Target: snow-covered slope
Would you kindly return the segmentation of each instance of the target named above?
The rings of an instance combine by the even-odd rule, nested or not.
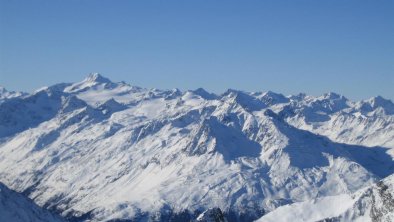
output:
[[[394,221],[394,174],[369,187],[360,190],[352,194],[343,194],[335,196],[329,196],[292,204],[280,207],[257,220],[259,222],[265,222],[308,221],[366,221]]]
[[[218,208],[227,221],[252,221],[282,205],[311,200],[317,197],[333,196],[352,193],[394,173],[393,115],[390,111],[390,101],[371,103],[371,109],[362,109],[360,103],[354,103],[341,96],[331,93],[317,98],[304,95],[286,97],[272,92],[262,93],[249,93],[230,89],[222,95],[216,95],[201,89],[188,91],[148,89],[132,86],[123,82],[115,83],[97,74],[91,74],[83,81],[71,84],[60,84],[43,88],[30,95],[7,100],[0,104],[0,181],[16,191],[23,192],[41,206],[59,212],[68,219],[101,221],[118,219],[180,221],[193,220]],[[338,123],[326,132],[334,118],[349,118],[346,126]],[[357,120],[362,115],[366,122],[363,126]],[[347,136],[341,136],[345,130]]]
[[[314,98],[310,98],[300,101],[294,100],[282,110],[282,114],[288,118],[287,121],[298,128],[308,130],[314,133],[326,136],[332,140],[338,142],[352,144],[358,144],[368,146],[382,146],[394,148],[394,103],[379,96],[365,101],[356,102],[352,102],[344,97],[334,93],[330,93],[320,97]]]
[[[27,93],[19,92],[9,91],[5,88],[1,86],[0,87],[0,103],[1,103],[6,100],[12,98],[19,97],[27,95]]]
[[[61,217],[57,216],[38,206],[32,201],[20,194],[8,189],[4,184],[0,183],[0,221],[9,222],[59,222],[64,221]]]

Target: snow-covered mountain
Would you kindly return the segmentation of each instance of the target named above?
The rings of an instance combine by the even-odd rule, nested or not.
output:
[[[200,89],[187,91],[148,89],[132,86],[123,82],[115,83],[98,74],[91,74],[83,81],[71,84],[64,83],[42,88],[29,95],[7,99],[0,104],[0,181],[12,189],[25,194],[40,206],[59,213],[65,218],[75,221],[101,221],[127,219],[138,221],[188,221],[192,220],[209,221],[218,218],[229,221],[252,221],[284,205],[332,196],[339,196],[356,192],[394,173],[394,116],[393,103],[380,97],[365,101],[353,102],[333,92],[316,98],[302,94],[288,97],[273,92],[251,93],[231,89],[219,96]]]
[[[356,192],[351,194],[343,194],[335,196],[328,196],[288,205],[282,206],[260,218],[257,222],[270,222],[303,221],[371,221],[394,221],[394,174],[369,187],[363,188]]]
[[[27,93],[21,92],[9,91],[5,88],[1,86],[0,87],[0,103],[1,103],[6,100],[12,98],[19,97],[27,95]]]
[[[352,102],[342,96],[333,93],[329,93],[320,97],[314,98],[308,98],[302,101],[288,104],[281,112],[286,116],[289,123],[298,128],[307,130],[317,134],[324,135],[334,141],[351,144],[358,144],[368,146],[377,146],[394,147],[394,129],[393,125],[394,119],[394,103],[379,96],[364,101],[356,102]]]
[[[65,221],[60,217],[55,215],[46,210],[39,207],[35,203],[24,196],[14,191],[8,189],[4,184],[0,183],[0,221],[9,222],[27,222],[25,221],[34,222],[60,222]]]

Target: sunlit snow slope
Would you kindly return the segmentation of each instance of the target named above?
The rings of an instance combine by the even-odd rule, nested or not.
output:
[[[280,207],[260,218],[257,222],[262,222],[311,221],[376,221],[394,221],[394,201],[393,197],[394,193],[394,175],[392,175],[375,184],[351,194],[343,194],[335,196],[328,196],[302,202],[292,204]]]

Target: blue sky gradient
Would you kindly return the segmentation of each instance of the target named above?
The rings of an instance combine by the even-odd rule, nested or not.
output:
[[[81,81],[89,72],[98,72],[114,81],[123,81],[143,87],[193,89],[200,87],[219,93],[231,88],[253,91],[273,91],[285,94],[295,94],[301,92],[316,95],[331,91],[338,92],[354,100],[362,99],[378,95],[394,100],[394,1],[337,0],[261,1],[211,1],[205,0],[175,1],[73,0],[52,0],[22,1],[0,0],[0,84],[11,90],[31,91],[42,86],[62,82]]]

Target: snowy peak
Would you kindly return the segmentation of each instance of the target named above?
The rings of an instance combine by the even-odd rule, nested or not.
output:
[[[394,113],[394,103],[390,100],[384,98],[380,96],[375,97],[371,98],[370,99],[357,102],[354,108],[356,112],[357,111],[361,112],[362,114],[366,114],[370,113],[374,114],[375,113],[383,113],[387,115],[393,115]]]
[[[262,101],[267,105],[269,106],[282,103],[287,103],[291,100],[290,99],[286,97],[282,94],[277,93],[270,91],[268,91],[264,93],[255,93],[254,95]]]
[[[300,94],[296,96],[290,96],[291,103],[285,106],[281,112],[286,116],[297,116],[305,119],[308,124],[315,122],[317,123],[329,121],[331,116],[338,112],[344,111],[349,108],[353,106],[353,103],[349,101],[346,97],[331,92],[318,97],[308,96],[304,94]]]
[[[312,107],[328,112],[337,112],[337,111],[345,109],[349,107],[347,98],[336,93],[330,92],[331,93],[327,93],[322,96],[317,98],[312,102],[311,103]]]
[[[381,108],[389,115],[394,114],[394,103],[390,100],[384,98],[380,96],[376,96],[378,97],[374,97],[366,101],[365,100],[364,107],[365,108],[366,108],[365,106],[370,106],[366,109],[371,108],[369,109],[374,110],[380,108]]]
[[[92,83],[111,83],[111,81],[107,78],[102,76],[101,74],[97,73],[90,73],[87,77],[83,82]]]
[[[274,126],[276,131],[287,138],[287,143],[281,150],[280,155],[284,154],[288,156],[290,165],[301,169],[329,165],[329,161],[328,154],[332,157],[339,157],[354,161],[360,166],[380,177],[384,177],[394,173],[394,163],[390,155],[387,154],[388,149],[380,147],[373,147],[373,151],[371,148],[361,146],[336,143],[324,137],[317,135],[305,130],[302,130],[290,125],[271,110],[269,108],[263,113],[270,118],[269,126]],[[275,153],[275,157],[279,156]]]
[[[249,93],[232,89],[228,89],[222,96],[222,99],[231,103],[235,105],[239,105],[243,108],[248,111],[255,111],[263,109],[267,107],[267,105]]]
[[[189,91],[196,95],[200,96],[202,98],[207,100],[211,100],[218,99],[218,96],[212,93],[207,92],[205,89],[201,88],[197,88],[196,90]]]
[[[339,99],[344,98],[343,96],[334,92],[331,92],[323,94],[324,95],[320,97],[323,99],[326,99],[335,100]]]
[[[165,94],[164,98],[167,100],[169,100],[177,98],[181,96],[182,96],[182,94],[181,90],[177,89],[179,88],[175,88],[173,89],[168,91],[163,94]]]
[[[96,87],[101,87],[101,89],[112,88],[116,87],[119,84],[112,83],[109,79],[104,77],[97,73],[90,73],[83,81],[76,83],[72,84],[72,85],[65,88],[64,91],[70,93],[82,92],[88,90],[89,88]]]
[[[12,98],[19,97],[27,95],[27,93],[21,92],[9,91],[4,87],[0,86],[0,103],[8,99]]]
[[[5,88],[5,87],[0,86],[0,94],[3,94],[8,92]]]

